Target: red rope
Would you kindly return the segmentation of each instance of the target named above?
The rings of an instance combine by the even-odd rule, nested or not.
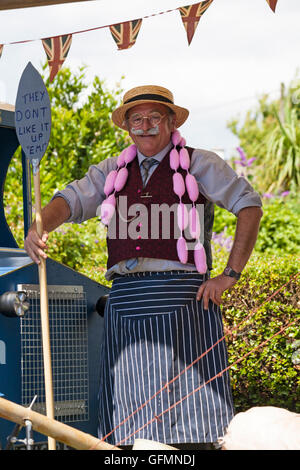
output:
[[[299,276],[300,272],[299,272],[294,275],[283,285],[279,288],[272,294],[259,306],[235,327],[230,331],[224,335],[217,341],[208,349],[194,360],[194,361],[185,368],[176,376],[168,382],[159,390],[146,401],[141,405],[121,422],[100,440],[103,441],[109,437],[114,431],[124,424],[133,416],[142,409],[154,398],[165,389],[168,389],[169,385],[176,381],[180,376],[188,370],[196,363],[212,350],[216,346],[222,341],[229,335],[233,335],[233,331],[239,329],[240,325],[247,321],[254,316],[257,311],[261,308],[268,302],[293,280]],[[212,379],[207,382],[208,383],[215,378],[226,371],[228,368],[218,374]],[[250,353],[248,353],[240,359],[242,359]],[[156,417],[150,422],[154,422],[153,421],[158,418]],[[234,362],[230,367],[235,364]],[[237,361],[240,362],[240,360]]]

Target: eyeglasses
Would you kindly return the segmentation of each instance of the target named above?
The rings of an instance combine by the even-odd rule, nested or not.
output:
[[[161,114],[157,112],[153,112],[148,115],[144,116],[140,114],[134,114],[128,119],[125,122],[129,124],[131,127],[138,128],[142,127],[144,119],[148,119],[149,122],[152,127],[154,127],[160,124],[162,120],[166,115],[161,115]]]

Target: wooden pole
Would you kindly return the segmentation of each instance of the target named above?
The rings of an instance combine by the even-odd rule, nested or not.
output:
[[[121,450],[121,449],[98,439],[91,435],[78,430],[65,424],[49,418],[28,408],[22,406],[2,398],[0,398],[0,417],[24,426],[26,420],[31,421],[34,430],[44,435],[49,436],[55,441],[56,440],[78,450],[87,450],[91,449],[96,450]]]
[[[40,296],[40,309],[41,319],[42,341],[43,351],[44,373],[45,389],[46,411],[46,416],[54,420],[54,405],[53,392],[52,373],[51,356],[50,337],[49,322],[48,299],[46,263],[46,259],[40,257],[39,272]],[[41,211],[40,175],[39,164],[33,168],[34,189],[35,195],[36,221],[37,231],[40,237],[42,237],[43,231],[43,227]],[[56,450],[56,445],[55,440],[50,437],[48,439],[48,450]]]

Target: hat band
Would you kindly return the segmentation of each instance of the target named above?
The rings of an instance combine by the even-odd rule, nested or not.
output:
[[[169,98],[164,97],[160,95],[154,94],[142,94],[131,98],[125,102],[124,101],[124,105],[129,103],[132,102],[140,100],[152,100],[164,102],[168,103],[173,104],[173,100],[172,102]]]

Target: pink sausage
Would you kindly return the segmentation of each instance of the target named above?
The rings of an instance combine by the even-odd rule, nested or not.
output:
[[[116,191],[120,191],[124,186],[127,180],[128,176],[128,171],[126,167],[122,167],[118,172],[118,174],[115,180],[114,187],[114,188]]]
[[[186,145],[186,139],[183,137],[182,136],[180,143],[178,144],[182,147],[185,147]]]
[[[192,238],[196,239],[197,240],[199,239],[201,231],[200,225],[199,214],[196,208],[197,207],[192,207],[190,211],[189,212],[189,230]]]
[[[182,237],[180,237],[177,241],[177,251],[178,257],[181,262],[181,263],[186,264],[188,259],[188,255],[187,246],[185,239]]]
[[[189,169],[190,165],[190,159],[189,154],[186,148],[181,148],[179,153],[180,159],[180,165],[182,169],[187,170]]]
[[[181,140],[181,136],[179,131],[177,130],[172,133],[172,142],[174,146],[177,146],[180,142]]]
[[[118,157],[117,160],[117,164],[118,168],[120,168],[125,165],[125,156],[127,149],[128,148],[125,148]]]
[[[108,175],[106,178],[104,188],[104,192],[107,197],[114,189],[114,183],[117,176],[117,170],[112,170]]]
[[[135,144],[132,144],[132,145],[128,147],[126,152],[125,155],[125,163],[130,163],[135,157],[137,153],[137,148]]]
[[[194,250],[194,259],[197,270],[199,273],[204,274],[207,270],[206,256],[205,251],[203,245],[199,242],[198,242],[195,247]]]
[[[106,199],[105,199],[101,205],[101,221],[106,225],[108,225],[110,220],[111,219],[113,215],[115,210],[116,202],[115,196],[112,194]]]
[[[189,197],[194,203],[198,198],[199,194],[199,190],[197,182],[194,176],[189,173],[186,176],[185,181],[187,189],[188,195],[189,193]]]
[[[179,203],[177,209],[177,216],[178,226],[181,231],[185,230],[188,225],[189,218],[188,216],[188,212],[186,207],[183,203]]]
[[[181,174],[177,172],[173,174],[173,189],[176,195],[177,194],[180,198],[185,192],[185,187],[184,180]]]
[[[179,155],[177,150],[175,149],[177,148],[173,148],[170,153],[170,167],[174,170],[176,171],[178,169],[179,165]]]

